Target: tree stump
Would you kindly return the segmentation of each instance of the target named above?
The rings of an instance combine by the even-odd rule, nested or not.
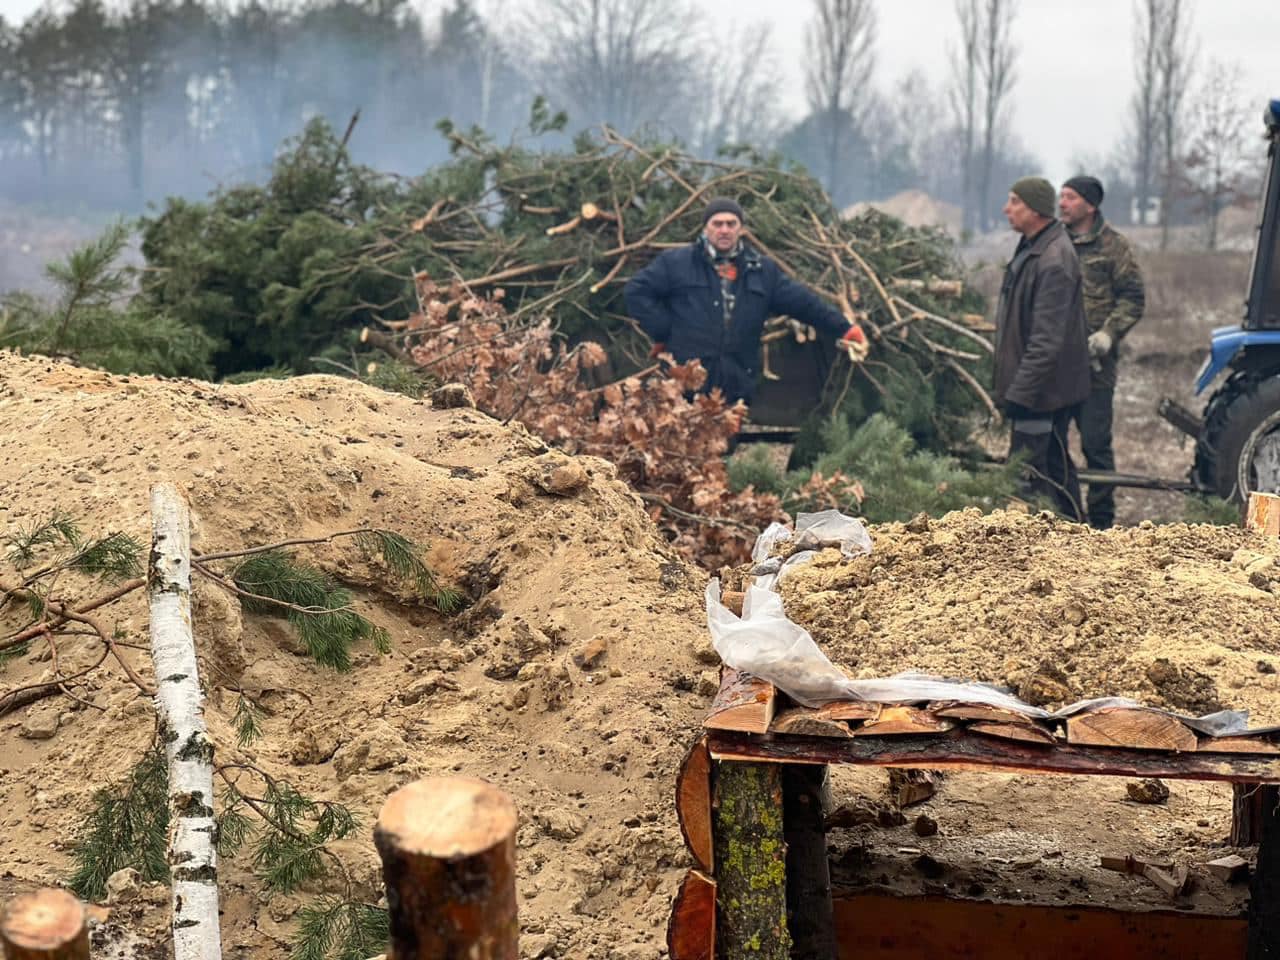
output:
[[[16,896],[0,916],[0,943],[6,960],[89,960],[89,943],[84,907],[75,896],[61,889],[47,888]]]
[[[787,888],[781,767],[770,763],[722,762],[718,766],[714,820],[717,897],[716,940],[718,960],[790,960],[791,939],[787,926]]]
[[[393,793],[384,804],[374,831],[374,841],[382,860],[390,917],[389,960],[435,960],[448,957],[464,957],[468,960],[517,960],[518,929],[515,884],[515,833],[519,816],[508,795],[484,781],[467,777],[447,777],[417,781]]]

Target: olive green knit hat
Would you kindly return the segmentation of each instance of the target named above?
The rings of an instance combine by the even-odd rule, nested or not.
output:
[[[1041,177],[1023,177],[1015,182],[1009,190],[1018,197],[1029,207],[1034,211],[1044,217],[1051,218],[1055,217],[1056,199],[1056,191],[1049,181]]]

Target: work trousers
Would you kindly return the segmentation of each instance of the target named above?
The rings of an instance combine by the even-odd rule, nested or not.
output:
[[[1024,454],[1021,494],[1028,499],[1043,497],[1049,500],[1063,517],[1076,521],[1084,520],[1077,470],[1068,449],[1068,430],[1079,405],[1038,414],[1032,419],[1013,419],[1009,455]]]
[[[1082,447],[1087,467],[1092,470],[1115,471],[1115,459],[1112,434],[1115,384],[1094,376],[1089,395],[1073,416],[1080,433]],[[1088,523],[1096,529],[1109,529],[1115,522],[1115,486],[1090,483],[1086,499]]]

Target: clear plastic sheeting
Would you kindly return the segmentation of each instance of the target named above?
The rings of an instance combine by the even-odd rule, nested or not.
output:
[[[819,648],[807,630],[787,618],[776,584],[786,572],[812,559],[813,549],[838,545],[846,558],[871,553],[872,542],[862,523],[830,509],[816,514],[798,514],[795,534],[782,524],[773,523],[759,536],[753,550],[755,583],[746,590],[741,618],[722,604],[719,579],[710,580],[705,594],[708,623],[714,647],[725,664],[770,682],[800,705],[811,707],[839,699],[884,703],[917,703],[931,701],[955,701],[999,707],[1040,719],[1061,719],[1083,711],[1112,707],[1154,709],[1125,698],[1100,698],[1076,702],[1052,713],[1023,702],[1008,691],[985,683],[946,679],[909,671],[880,679],[852,680],[836,667]],[[1196,718],[1163,711],[1203,734],[1213,736],[1239,735],[1247,731],[1247,712],[1226,710]],[[784,562],[770,555],[775,545],[794,539],[797,545],[812,548],[795,554]]]

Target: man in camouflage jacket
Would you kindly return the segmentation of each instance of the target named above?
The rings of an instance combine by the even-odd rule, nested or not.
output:
[[[1104,194],[1101,182],[1090,176],[1076,176],[1064,182],[1059,199],[1060,218],[1070,233],[1083,275],[1086,318],[1089,332],[1088,343],[1092,373],[1089,396],[1075,414],[1088,469],[1115,471],[1112,431],[1119,342],[1142,317],[1145,300],[1143,278],[1129,242],[1106,222],[1099,208]],[[1115,515],[1114,486],[1090,484],[1087,496],[1088,523],[1101,530],[1113,526]]]

